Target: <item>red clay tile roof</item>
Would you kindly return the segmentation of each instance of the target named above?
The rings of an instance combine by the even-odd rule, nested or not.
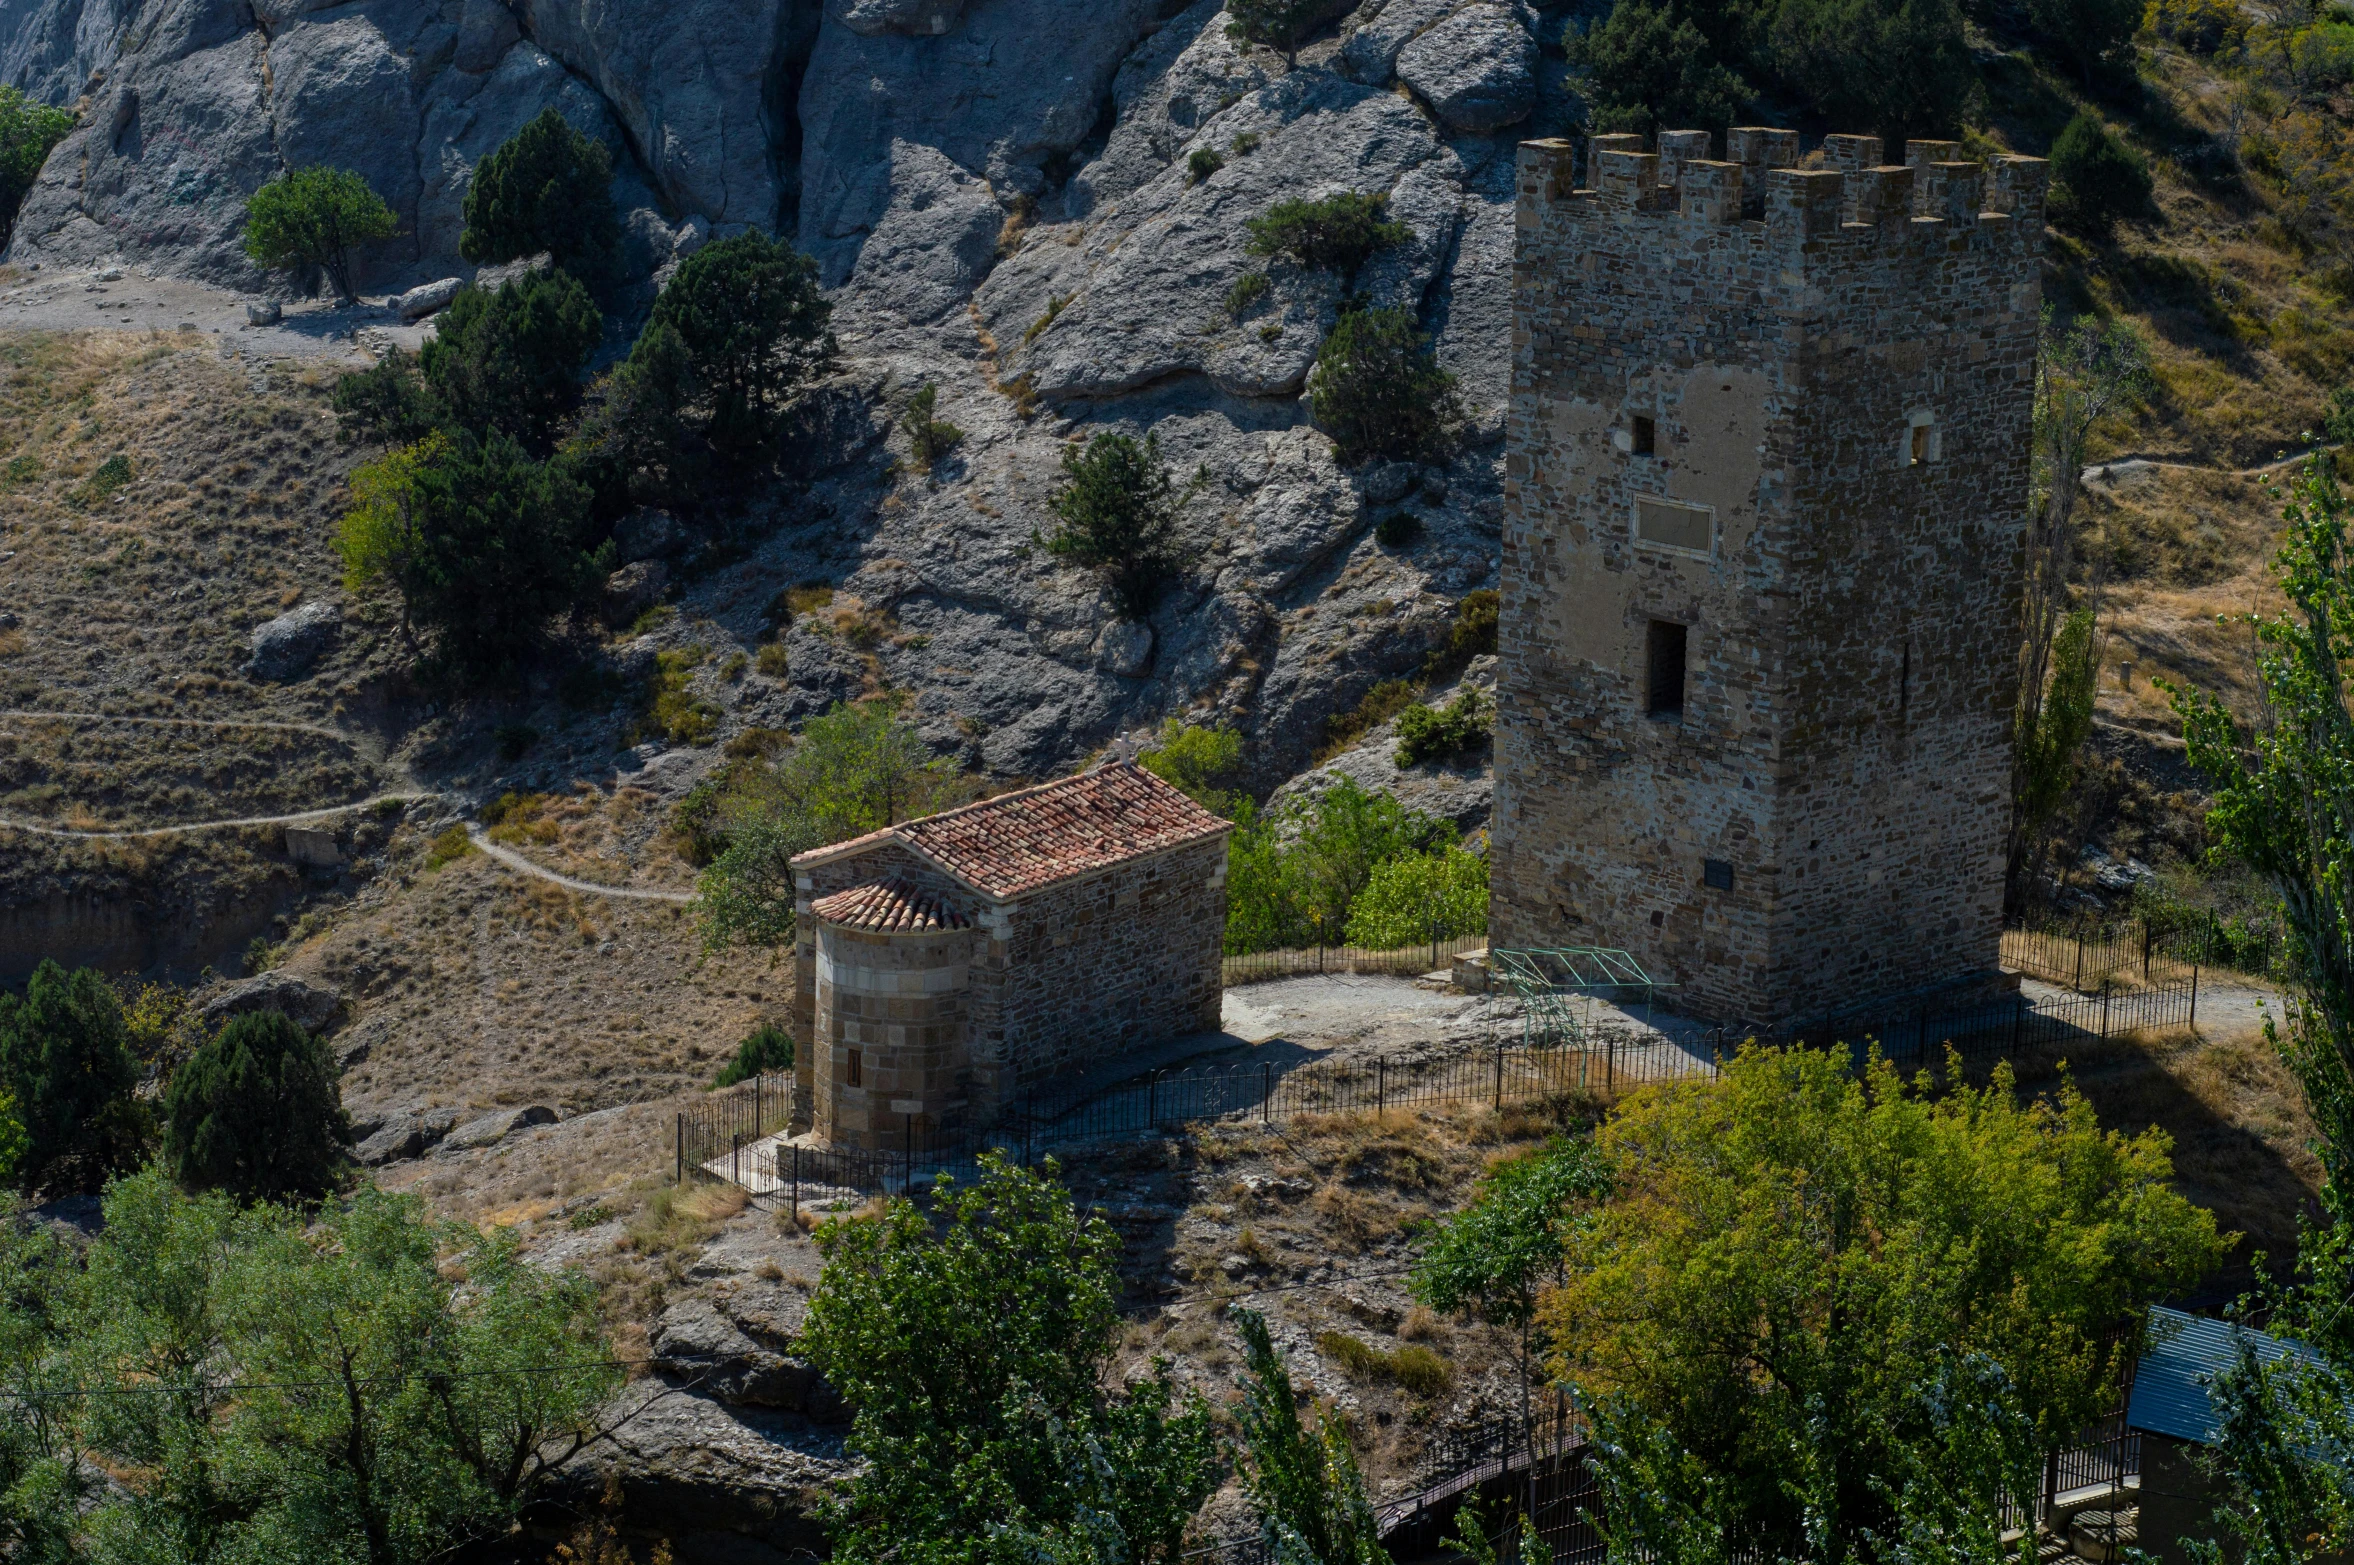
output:
[[[1005,900],[1131,859],[1215,837],[1231,830],[1231,823],[1207,811],[1178,790],[1135,764],[1120,764],[992,798],[795,856],[794,866],[812,866],[854,856],[886,842],[900,845],[993,899]]]
[[[932,892],[893,880],[857,886],[815,901],[811,910],[826,923],[893,934],[968,928],[971,924],[964,914]]]

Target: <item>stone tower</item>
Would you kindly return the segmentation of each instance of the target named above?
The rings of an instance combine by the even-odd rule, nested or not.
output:
[[[1795,132],[1734,128],[1719,162],[1704,131],[1594,139],[1583,186],[1569,142],[1531,141],[1519,149],[1513,378],[1504,541],[1492,942],[1499,946],[1621,946],[1678,987],[1671,1003],[1694,1015],[1768,1023],[1960,979],[1997,968],[2046,171],[2041,159],[1960,162],[1956,143],[1913,141],[1893,167],[1876,137],[1828,137],[1819,168],[1801,168]]]

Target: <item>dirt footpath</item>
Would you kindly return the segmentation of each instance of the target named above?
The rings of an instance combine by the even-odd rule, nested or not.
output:
[[[0,268],[0,329],[62,330],[196,331],[219,339],[224,354],[262,360],[293,359],[364,365],[370,360],[361,347],[389,341],[414,349],[423,338],[424,327],[403,325],[382,298],[341,307],[326,301],[300,301],[283,305],[279,323],[261,327],[248,323],[247,305],[265,302],[259,297],[183,279],[150,276],[130,267],[106,266],[69,271],[29,268]]]

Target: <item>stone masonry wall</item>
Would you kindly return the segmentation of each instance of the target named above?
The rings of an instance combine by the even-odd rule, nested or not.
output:
[[[971,1043],[974,1103],[1009,1102],[1024,1089],[1043,1090],[1140,1045],[1218,1028],[1222,1004],[1221,956],[1226,910],[1226,843],[1222,836],[1057,884],[1014,904],[975,965],[997,981],[976,981]]]
[[[2034,159],[1964,164],[1952,143],[1910,143],[1906,166],[1880,166],[1876,139],[1830,137],[1824,169],[1798,169],[1794,133],[1734,130],[1719,162],[1701,133],[1664,133],[1656,155],[1630,137],[1596,138],[1591,187],[1579,188],[1568,143],[1530,142],[1520,149],[1512,411],[1508,444],[1492,930],[1495,944],[1620,946],[1680,986],[1671,1002],[1698,1015],[1773,1021],[1996,967],[2042,230],[2044,165]],[[1675,716],[1650,713],[1654,623],[1684,627],[1684,704]]]
[[[1010,903],[996,904],[894,843],[802,871],[798,895],[796,1036],[811,1040],[819,1034],[819,928],[809,904],[841,890],[890,877],[934,891],[967,913],[976,926],[963,1004],[964,1068],[953,1098],[967,1118],[984,1123],[1024,1090],[1045,1090],[1138,1046],[1219,1027],[1227,846],[1222,836],[1060,883]],[[796,1051],[797,1120],[827,1129],[829,1101],[814,1047]],[[841,1069],[835,1041],[826,1040],[828,1069]],[[904,1121],[892,1117],[880,1134],[896,1134]]]
[[[816,1024],[807,1053],[816,1056],[814,1118],[835,1145],[858,1147],[888,1145],[912,1128],[920,1139],[963,1106],[971,959],[977,932],[965,928],[900,934],[825,926],[818,931]],[[850,1081],[850,1053],[859,1054],[858,1081]]]

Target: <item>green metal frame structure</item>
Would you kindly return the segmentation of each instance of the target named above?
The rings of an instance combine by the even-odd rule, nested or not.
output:
[[[1658,989],[1673,986],[1655,979],[1627,952],[1618,948],[1571,948],[1491,948],[1489,954],[1490,982],[1505,984],[1522,1004],[1523,1046],[1533,1048],[1580,1045],[1587,1039],[1597,998],[1638,989],[1647,1008]]]

